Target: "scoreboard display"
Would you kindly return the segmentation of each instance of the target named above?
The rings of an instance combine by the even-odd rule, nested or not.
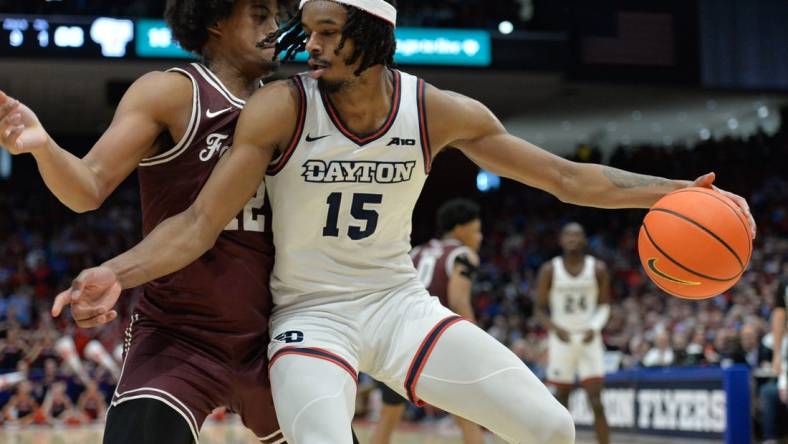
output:
[[[133,56],[134,24],[133,20],[105,17],[4,15],[0,14],[0,56],[30,58],[36,57],[91,58],[122,58]]]

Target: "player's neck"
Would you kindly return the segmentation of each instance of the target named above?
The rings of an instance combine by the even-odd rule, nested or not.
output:
[[[238,67],[227,61],[220,58],[212,59],[205,62],[207,67],[217,76],[222,83],[233,95],[244,100],[250,97],[252,93],[256,90],[258,86],[259,78],[251,78],[244,74]]]
[[[366,70],[356,79],[342,87],[339,91],[328,94],[331,102],[349,128],[358,134],[362,134],[375,131],[387,117],[391,107],[393,86],[393,80],[390,71],[382,65],[376,65]]]
[[[578,252],[564,252],[562,256],[565,264],[570,265],[577,265],[584,261],[585,256],[584,252],[580,251]]]
[[[461,243],[463,242],[458,238],[450,234],[445,234],[442,238],[441,240],[446,241],[451,241]]]

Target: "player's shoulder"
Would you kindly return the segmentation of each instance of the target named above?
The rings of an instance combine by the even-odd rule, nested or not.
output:
[[[160,93],[168,94],[187,93],[191,96],[192,88],[192,83],[190,79],[184,75],[174,71],[152,71],[143,75],[133,82],[129,90],[130,91],[134,90],[143,93],[151,94]],[[166,97],[161,97],[161,99],[166,99]]]
[[[463,257],[474,266],[478,266],[480,263],[480,259],[478,254],[470,248],[464,247],[458,256]]]
[[[603,273],[607,272],[608,269],[606,264],[603,260],[599,258],[594,256],[589,256],[593,259],[594,263],[594,268],[597,273]]]
[[[425,96],[430,110],[435,109],[439,112],[443,110],[455,110],[469,108],[474,108],[482,104],[477,100],[457,92],[439,88],[429,83],[425,83]]]
[[[286,101],[296,101],[300,100],[301,94],[301,89],[295,79],[295,77],[277,80],[266,84],[262,87],[255,91],[247,103],[247,105],[251,102]]]
[[[464,257],[472,262],[473,264],[478,265],[479,260],[479,256],[473,249],[459,241],[454,239],[447,239],[445,240],[436,241],[442,249],[444,257],[445,256]]]
[[[145,74],[135,80],[124,95],[124,101],[131,104],[143,105],[152,111],[160,110],[171,111],[175,108],[183,106],[191,107],[193,92],[193,86],[191,80],[183,75],[173,72],[152,71]]]
[[[543,264],[539,267],[538,274],[541,275],[546,275],[547,277],[552,276],[553,271],[554,267],[553,262],[553,258],[549,259],[542,263]]]
[[[299,88],[290,78],[269,83],[255,91],[247,101],[241,113],[236,131],[236,143],[241,135],[257,139],[263,136],[269,142],[279,147],[283,147],[289,141],[297,139],[294,135],[297,130],[299,119],[304,119],[302,96]]]

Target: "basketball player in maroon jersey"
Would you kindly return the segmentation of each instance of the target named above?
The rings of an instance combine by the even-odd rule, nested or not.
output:
[[[411,253],[419,278],[431,295],[438,297],[441,303],[467,320],[476,323],[471,300],[471,292],[472,280],[477,271],[479,264],[478,252],[482,241],[480,210],[478,204],[466,199],[453,199],[443,204],[439,209],[437,215],[438,230],[443,238],[435,239],[413,249]],[[371,444],[390,444],[392,434],[399,423],[406,406],[406,400],[383,383],[378,383],[383,395],[383,405],[377,427],[371,439]],[[462,432],[464,444],[484,444],[484,438],[481,428],[468,420],[455,416],[455,420]]]
[[[150,232],[159,222],[186,209],[196,197],[225,150],[231,146],[235,124],[247,97],[259,87],[260,78],[269,75],[277,66],[274,47],[264,39],[278,29],[278,0],[171,0],[167,2],[166,19],[181,47],[201,56],[201,62],[165,72],[152,72],[135,81],[121,100],[110,127],[82,160],[59,147],[48,135],[31,110],[0,92],[0,143],[14,153],[31,152],[48,187],[65,205],[77,212],[94,210],[136,168],[139,175],[144,233]],[[239,413],[246,424],[264,444],[284,442],[276,422],[267,375],[268,316],[272,305],[267,282],[273,259],[269,217],[262,186],[217,240],[214,248],[183,270],[148,283],[127,331],[124,368],[107,416],[104,443],[196,443],[202,422],[215,407],[226,406]],[[95,319],[76,319],[81,326],[98,325]],[[105,322],[117,316],[114,311],[101,317]]]

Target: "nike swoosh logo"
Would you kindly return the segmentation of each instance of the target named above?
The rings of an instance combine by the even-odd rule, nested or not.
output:
[[[700,282],[690,281],[671,276],[657,268],[657,258],[650,258],[647,262],[648,268],[657,275],[671,282],[683,285],[694,286],[700,285]]]
[[[311,135],[308,134],[306,137],[305,141],[309,143],[314,142],[323,139],[330,136],[331,135],[326,135],[312,138]]]
[[[214,112],[209,111],[211,110],[206,110],[206,117],[210,119],[214,118],[231,110],[233,108],[231,107],[224,109]]]

